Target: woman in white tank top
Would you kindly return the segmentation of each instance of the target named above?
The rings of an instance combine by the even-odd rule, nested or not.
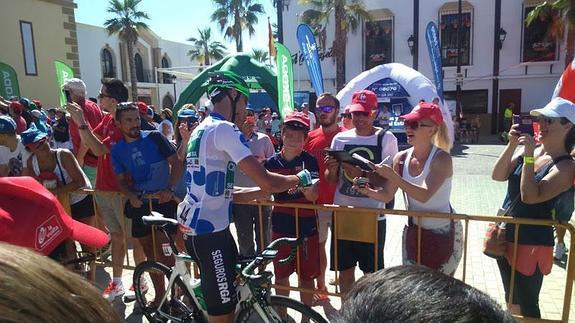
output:
[[[412,147],[397,154],[394,159],[393,168],[386,165],[376,165],[376,172],[389,181],[382,190],[378,191],[368,188],[358,188],[362,193],[379,200],[390,200],[394,195],[398,188],[403,189],[407,210],[447,213],[452,212],[450,204],[450,196],[453,171],[451,157],[449,153],[451,147],[444,121],[439,106],[424,102],[416,106],[411,113],[400,117],[404,122],[408,142]],[[403,234],[403,264],[417,264],[417,227],[421,225],[422,231],[421,252],[420,256],[421,264],[440,271],[449,275],[453,275],[461,258],[462,246],[462,227],[460,221],[452,221],[447,219],[410,217]]]

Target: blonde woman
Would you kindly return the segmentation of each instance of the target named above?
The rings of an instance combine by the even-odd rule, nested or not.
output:
[[[393,168],[384,164],[380,165],[374,165],[377,173],[388,180],[384,188],[377,190],[367,187],[360,188],[356,179],[356,188],[362,193],[372,198],[383,201],[390,201],[395,195],[398,188],[403,189],[407,210],[448,213],[452,212],[450,201],[451,187],[453,171],[451,157],[449,152],[451,147],[446,126],[440,109],[436,104],[421,102],[408,114],[401,116],[403,120],[408,142],[412,147],[397,154],[394,159]],[[453,275],[460,260],[462,248],[461,240],[462,227],[460,222],[447,219],[409,217],[408,224],[404,229],[403,238],[403,264],[417,264],[417,253],[418,225],[422,228],[421,243],[421,264],[449,275]]]

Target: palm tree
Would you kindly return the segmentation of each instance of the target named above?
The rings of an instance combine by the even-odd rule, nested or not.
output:
[[[226,38],[235,40],[236,48],[236,52],[242,52],[243,50],[242,30],[247,29],[249,37],[253,36],[255,32],[254,26],[258,23],[258,15],[261,15],[265,13],[263,6],[260,4],[251,0],[212,0],[217,7],[211,16],[211,20],[217,22],[219,25],[221,30]]]
[[[335,22],[335,34],[333,46],[333,50],[336,64],[336,83],[337,91],[344,87],[345,81],[346,48],[347,40],[347,35],[350,30],[355,33],[362,20],[371,20],[369,13],[365,10],[365,6],[362,0],[299,0],[300,4],[311,5],[313,9],[309,9],[303,12],[302,17],[303,22],[313,26],[327,25],[332,14]]]
[[[556,0],[552,2],[546,1],[535,7],[528,15],[526,19],[526,23],[528,26],[536,19],[551,19],[551,25],[546,34],[552,39],[561,39],[566,31],[567,33],[566,55],[565,66],[569,65],[574,58],[575,54],[575,6],[572,0]]]
[[[267,65],[271,62],[269,60],[270,58],[267,50],[261,49],[252,49],[252,53],[251,56],[256,60]]]
[[[208,27],[202,30],[198,28],[199,38],[192,37],[187,40],[193,42],[193,48],[188,52],[188,56],[193,60],[197,60],[202,64],[206,66],[211,65],[210,59],[219,60],[223,58],[226,53],[226,48],[221,42],[217,41],[212,41],[211,36],[211,29],[212,28]]]
[[[126,43],[127,47],[128,60],[130,73],[131,91],[133,102],[137,101],[137,81],[135,65],[134,46],[138,39],[140,30],[148,30],[148,25],[140,20],[149,19],[148,15],[144,12],[137,10],[137,6],[143,0],[109,0],[107,12],[117,15],[117,17],[105,21],[104,25],[108,31],[109,35],[118,34],[120,40]]]

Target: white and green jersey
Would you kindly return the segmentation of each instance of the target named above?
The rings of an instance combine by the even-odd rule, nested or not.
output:
[[[192,133],[187,149],[186,160],[186,179],[187,193],[185,199],[178,207],[178,221],[191,229],[191,235],[201,235],[224,230],[228,227],[232,217],[232,196],[236,164],[252,154],[240,130],[232,123],[227,121],[220,115],[212,112]]]

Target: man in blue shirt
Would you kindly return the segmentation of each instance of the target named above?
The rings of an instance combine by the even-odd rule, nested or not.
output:
[[[154,247],[151,234],[151,228],[143,224],[142,216],[150,214],[150,201],[153,209],[167,217],[175,218],[177,209],[177,203],[174,199],[174,190],[182,170],[182,163],[178,161],[175,148],[159,131],[141,131],[140,124],[140,116],[137,107],[134,103],[123,103],[118,105],[116,112],[116,119],[124,137],[111,148],[112,163],[117,177],[119,188],[126,198],[125,215],[132,219],[132,236],[140,241],[146,256],[149,260],[154,259]],[[163,277],[151,277],[156,291],[156,301],[160,301],[163,295],[164,287]],[[156,260],[169,266],[173,266],[173,256],[162,253],[161,248],[157,248]],[[156,238],[158,245],[168,241],[162,234],[157,234]]]

